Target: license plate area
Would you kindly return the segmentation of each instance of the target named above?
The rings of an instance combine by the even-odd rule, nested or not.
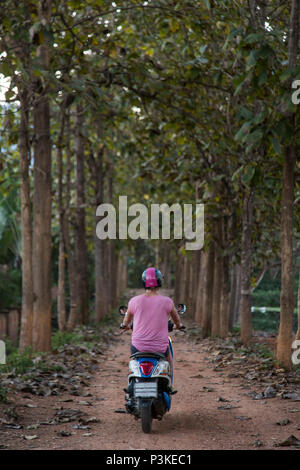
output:
[[[137,398],[157,398],[158,395],[158,391],[157,382],[138,382],[134,384],[134,397]]]

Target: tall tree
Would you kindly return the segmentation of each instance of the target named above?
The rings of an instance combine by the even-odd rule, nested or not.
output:
[[[35,83],[33,108],[34,126],[34,181],[33,214],[34,219],[33,234],[33,270],[34,292],[33,331],[33,349],[40,351],[47,351],[51,349],[51,201],[51,151],[50,128],[50,115],[49,92],[47,80],[38,76]],[[40,0],[38,14],[39,23],[45,34],[38,34],[36,39],[38,43],[36,54],[37,61],[44,72],[49,71],[50,59],[50,46],[47,34],[50,28],[51,10],[51,0]]]
[[[81,104],[77,104],[75,112],[75,120],[74,124],[75,130],[74,146],[76,161],[76,212],[75,235],[75,248],[76,258],[77,280],[77,322],[85,324],[88,322],[89,314],[89,302],[88,279],[88,258],[87,247],[86,224],[85,205],[86,201],[85,196],[85,166],[84,143],[83,131],[84,119],[83,108]]]
[[[251,189],[245,192],[243,205],[242,224],[242,236],[241,259],[241,339],[244,345],[248,345],[252,337],[252,324],[251,301],[251,276],[252,262],[251,264],[252,246],[251,240],[252,238],[253,216],[253,193]]]
[[[66,247],[65,238],[65,231],[64,226],[66,221],[64,204],[63,199],[63,144],[66,115],[66,111],[64,103],[60,107],[61,122],[57,145],[58,175],[58,204],[59,226],[59,245],[58,268],[58,283],[57,306],[58,323],[60,331],[65,331],[67,322],[66,315],[65,288]]]
[[[31,212],[30,183],[29,167],[30,163],[29,130],[29,102],[28,89],[21,86],[19,90],[20,104],[20,135],[19,139],[20,159],[20,179],[21,216],[22,238],[22,306],[21,319],[20,340],[19,347],[21,351],[28,347],[32,346],[33,316],[33,283],[32,260],[32,235]]]
[[[281,261],[282,265],[281,274],[280,320],[279,335],[278,333],[276,359],[287,368],[291,368],[291,351],[292,331],[294,304],[293,279],[293,215],[296,153],[296,140],[297,136],[296,125],[296,118],[295,113],[289,119],[289,124],[292,130],[292,135],[290,143],[286,146],[284,154],[281,208]],[[297,59],[299,36],[300,0],[292,0],[290,20],[289,39],[288,66],[291,71],[295,70],[297,63]]]

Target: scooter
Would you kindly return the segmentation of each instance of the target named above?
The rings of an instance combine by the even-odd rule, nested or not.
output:
[[[151,433],[153,419],[162,420],[164,414],[171,410],[172,395],[177,392],[172,391],[171,385],[173,384],[173,371],[170,375],[170,365],[163,354],[155,352],[138,352],[130,356],[128,380],[128,386],[125,390],[126,412],[133,415],[137,419],[141,419],[142,429],[144,433]],[[185,304],[177,304],[177,311],[181,316],[186,310]],[[174,355],[171,338],[169,336],[169,347],[174,365]],[[122,316],[126,316],[127,306],[120,306],[119,311]],[[168,332],[173,331],[173,323],[170,319],[168,322]],[[185,329],[184,325],[181,330]]]

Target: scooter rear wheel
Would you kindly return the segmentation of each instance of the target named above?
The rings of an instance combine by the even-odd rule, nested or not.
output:
[[[152,416],[151,403],[149,403],[148,406],[142,406],[140,411],[141,413],[141,417],[142,429],[144,433],[151,433],[152,427]]]

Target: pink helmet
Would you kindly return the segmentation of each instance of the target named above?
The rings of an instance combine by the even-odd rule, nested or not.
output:
[[[151,268],[148,268],[143,272],[142,277],[143,284],[145,288],[157,287],[161,287],[163,277],[161,272],[157,269],[153,267],[149,267]]]

